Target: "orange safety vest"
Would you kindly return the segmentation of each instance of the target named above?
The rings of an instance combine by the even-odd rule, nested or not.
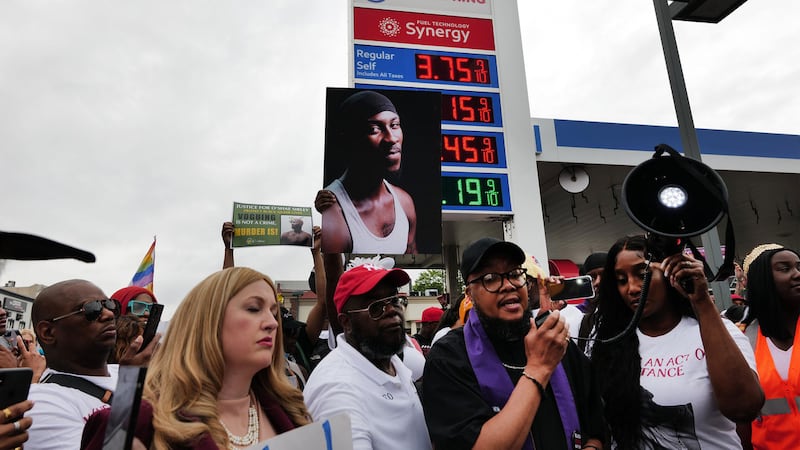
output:
[[[755,355],[757,370],[762,388],[765,394],[766,400],[758,418],[752,422],[752,441],[754,449],[775,450],[800,448],[800,321],[799,319],[795,333],[788,375],[788,380],[783,380],[778,373],[771,355],[766,338],[761,332],[759,326],[755,350]]]

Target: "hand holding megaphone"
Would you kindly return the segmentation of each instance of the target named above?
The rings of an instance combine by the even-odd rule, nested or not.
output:
[[[708,297],[708,282],[705,275],[703,263],[690,256],[683,254],[676,254],[666,258],[661,264],[665,279],[683,295],[694,301],[698,297]]]

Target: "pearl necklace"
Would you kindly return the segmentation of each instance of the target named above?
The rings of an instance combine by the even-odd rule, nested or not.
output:
[[[259,420],[257,410],[251,396],[251,401],[248,410],[248,427],[247,434],[240,436],[234,435],[220,419],[221,422],[228,436],[228,449],[235,450],[239,447],[245,447],[254,444],[258,441],[259,433]]]

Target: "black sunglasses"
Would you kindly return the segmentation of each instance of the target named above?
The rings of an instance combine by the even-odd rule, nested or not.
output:
[[[103,308],[105,308],[113,312],[115,318],[119,316],[121,308],[120,304],[117,300],[111,299],[104,300],[98,300],[90,301],[82,305],[80,309],[67,314],[56,317],[50,320],[51,323],[77,314],[84,313],[87,321],[92,322],[98,320],[102,312]]]

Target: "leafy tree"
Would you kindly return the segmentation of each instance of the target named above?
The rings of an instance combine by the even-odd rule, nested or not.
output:
[[[445,286],[444,271],[436,269],[429,269],[420,273],[412,286],[412,290],[418,292],[423,292],[428,289],[437,289],[440,294],[445,291],[444,286]]]

